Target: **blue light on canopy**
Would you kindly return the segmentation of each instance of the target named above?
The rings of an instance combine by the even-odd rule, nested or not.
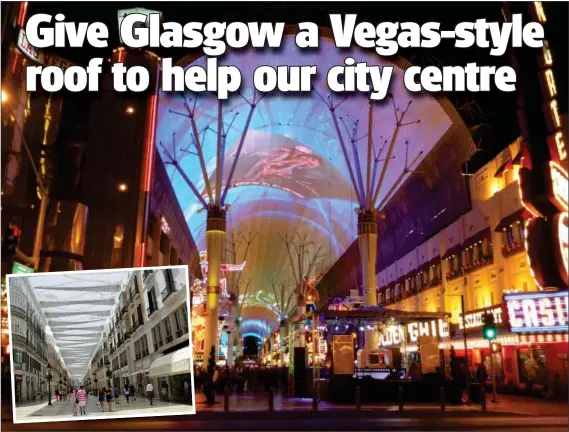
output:
[[[326,271],[357,237],[355,208],[357,200],[351,189],[348,171],[328,107],[316,93],[304,94],[267,94],[257,105],[226,200],[231,207],[228,213],[228,231],[260,233],[247,255],[243,280],[253,279],[245,305],[272,305],[276,301],[266,277],[278,277],[293,282],[286,249],[278,234],[306,233],[314,244],[323,247],[325,257],[316,272]],[[390,90],[398,107],[404,108],[412,101],[405,120],[421,119],[421,123],[401,129],[378,202],[398,179],[405,166],[406,141],[408,141],[408,159],[421,161],[451,126],[451,121],[439,103],[430,95],[409,93],[402,84],[403,70],[385,59],[359,49],[338,50],[331,41],[321,38],[319,50],[301,50],[295,44],[294,35],[286,35],[280,49],[263,51],[250,49],[229,52],[219,60],[219,65],[237,65],[242,75],[241,94],[251,101],[255,92],[252,83],[254,69],[262,65],[279,66],[317,65],[319,73],[313,82],[315,89],[323,96],[330,94],[326,82],[326,73],[330,67],[343,64],[345,58],[351,56],[358,62],[395,67]],[[181,167],[202,194],[206,195],[198,157],[191,153],[192,130],[189,119],[173,112],[187,113],[181,93],[160,92],[157,141],[167,148],[170,154],[176,154]],[[212,95],[203,93],[198,96],[186,92],[185,100],[196,107],[196,118],[209,178],[214,189],[216,159],[217,99]],[[250,107],[239,95],[233,95],[223,104],[224,124],[227,129],[236,112],[237,117],[227,132],[223,180],[225,184]],[[200,250],[205,248],[205,212],[199,215],[200,204],[180,175],[169,165],[171,181],[191,231]],[[367,134],[368,98],[363,94],[353,94],[337,108],[345,140],[349,141],[342,122],[350,131],[359,119],[358,137]],[[390,99],[374,104],[373,144],[377,153],[395,129],[393,108]],[[365,178],[367,143],[365,138],[358,141],[359,160]],[[202,57],[187,65],[205,65],[206,58]],[[334,100],[341,101],[344,95],[335,95]],[[163,160],[169,159],[162,153]]]

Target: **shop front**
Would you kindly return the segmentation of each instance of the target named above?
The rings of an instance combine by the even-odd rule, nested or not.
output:
[[[148,372],[148,377],[153,383],[155,396],[164,401],[174,401],[193,404],[193,397],[191,389],[193,388],[192,375],[192,367],[191,362],[192,348],[189,346],[157,358],[151,365]]]
[[[450,344],[459,356],[464,356],[464,347],[465,331],[468,354],[468,361],[472,374],[478,379],[479,364],[484,365],[485,381],[490,381],[491,371],[490,356],[493,355],[497,384],[524,391],[528,386],[537,392],[549,393],[556,387],[567,389],[568,363],[567,357],[569,337],[567,325],[569,321],[567,312],[568,302],[567,291],[506,294],[503,304],[468,312],[459,321],[458,327]],[[493,314],[498,336],[490,342],[482,337],[483,314]],[[446,347],[448,343],[441,346]]]

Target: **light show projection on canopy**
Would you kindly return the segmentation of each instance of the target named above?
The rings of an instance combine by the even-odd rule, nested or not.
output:
[[[284,35],[280,49],[264,50],[247,49],[229,52],[217,61],[222,65],[236,65],[242,73],[241,94],[235,94],[223,103],[223,110],[225,171],[222,175],[222,189],[228,180],[230,166],[236,156],[237,147],[246,123],[250,101],[261,96],[253,87],[253,73],[261,65],[280,66],[317,65],[319,73],[313,80],[315,92],[300,94],[269,93],[263,96],[256,105],[225,203],[231,206],[227,216],[227,232],[255,232],[260,234],[249,251],[243,277],[254,281],[249,289],[244,308],[255,308],[254,316],[259,319],[260,310],[273,304],[275,299],[266,279],[274,277],[293,281],[287,252],[280,235],[306,234],[315,245],[322,246],[326,256],[316,272],[325,272],[357,238],[357,216],[353,209],[360,206],[352,188],[349,172],[327,102],[340,103],[336,110],[344,139],[348,145],[357,125],[357,154],[349,147],[349,157],[352,162],[358,158],[365,182],[369,101],[366,94],[330,95],[325,75],[332,66],[343,65],[346,56],[371,65],[394,66],[390,91],[394,98],[374,103],[373,144],[379,178],[390,141],[396,128],[394,106],[401,112],[408,107],[405,120],[420,121],[402,129],[398,136],[377,203],[382,203],[387,193],[398,181],[406,166],[412,169],[422,161],[452,125],[452,121],[437,99],[427,94],[411,94],[403,86],[403,68],[406,62],[397,60],[397,65],[372,53],[358,49],[338,50],[330,39],[321,38],[319,49],[302,50],[295,45],[294,34]],[[209,179],[213,186],[215,180],[218,100],[211,94],[160,92],[156,141],[163,161],[168,162],[173,155],[183,171],[205,198],[206,191],[199,160],[196,155],[188,109],[195,109],[195,116]],[[169,165],[167,170],[191,231],[200,250],[205,250],[206,216],[199,201],[173,166]],[[188,57],[179,63],[186,68],[195,65],[205,67],[206,57]]]
[[[130,275],[127,271],[98,271],[96,272],[71,272],[10,277],[9,282],[9,288],[17,284],[29,284],[37,299],[48,324],[47,332],[52,334],[56,344],[56,348],[60,353],[68,369],[71,378],[81,379],[84,375],[88,368],[89,362],[104,330],[104,324],[108,321],[121,289],[123,281]]]

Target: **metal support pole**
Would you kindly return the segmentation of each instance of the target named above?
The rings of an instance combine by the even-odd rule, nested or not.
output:
[[[318,389],[315,385],[313,388],[312,401],[313,410],[316,411],[318,411]]]
[[[399,385],[398,390],[399,410],[399,411],[403,411],[403,387]]]
[[[356,409],[361,409],[361,389],[358,385],[356,388],[355,394],[356,404]]]
[[[496,382],[496,378],[494,362],[494,354],[492,351],[492,342],[490,341],[489,340],[490,354],[491,371],[492,377],[492,385],[493,399],[491,400],[493,403],[497,403]]]
[[[268,394],[268,410],[271,412],[275,411],[274,410],[274,395],[273,390],[274,389],[270,388]]]
[[[43,235],[45,224],[48,202],[49,204],[49,188],[46,187],[42,193],[42,197],[38,214],[34,243],[33,253],[32,257],[34,265],[34,269],[36,272],[39,270],[40,258],[40,254],[43,243]]]
[[[441,411],[444,412],[446,408],[445,389],[442,385],[440,388],[440,397]]]
[[[229,387],[227,386],[225,386],[224,393],[224,412],[229,412]]]
[[[461,295],[461,308],[463,324],[463,340],[465,356],[466,370],[466,378],[465,376],[466,384],[466,389],[468,400],[469,404],[471,400],[470,383],[470,369],[471,371],[468,355],[467,335],[466,326],[464,321],[465,317],[465,302],[464,295]]]

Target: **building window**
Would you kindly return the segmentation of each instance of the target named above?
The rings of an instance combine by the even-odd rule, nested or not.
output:
[[[163,339],[162,338],[162,334],[160,328],[160,324],[157,324],[152,330],[153,334],[154,346],[154,351],[156,351],[161,347],[164,345]]]
[[[172,335],[172,331],[170,322],[169,318],[167,318],[162,322],[164,322],[166,338],[166,343],[168,343],[172,342],[173,338]]]
[[[502,252],[506,255],[516,252],[521,251],[524,247],[525,239],[525,235],[524,228],[522,220],[518,220],[509,226],[504,228],[502,232]]]
[[[149,356],[148,343],[147,335],[145,335],[140,339],[141,343],[141,351],[142,357]]]
[[[153,287],[147,292],[149,307],[147,311],[147,316],[150,317],[150,315],[158,309],[155,292],[154,287]]]
[[[180,311],[176,311],[174,314],[176,330],[176,338],[177,338],[181,337],[184,333],[182,327],[180,319]]]

